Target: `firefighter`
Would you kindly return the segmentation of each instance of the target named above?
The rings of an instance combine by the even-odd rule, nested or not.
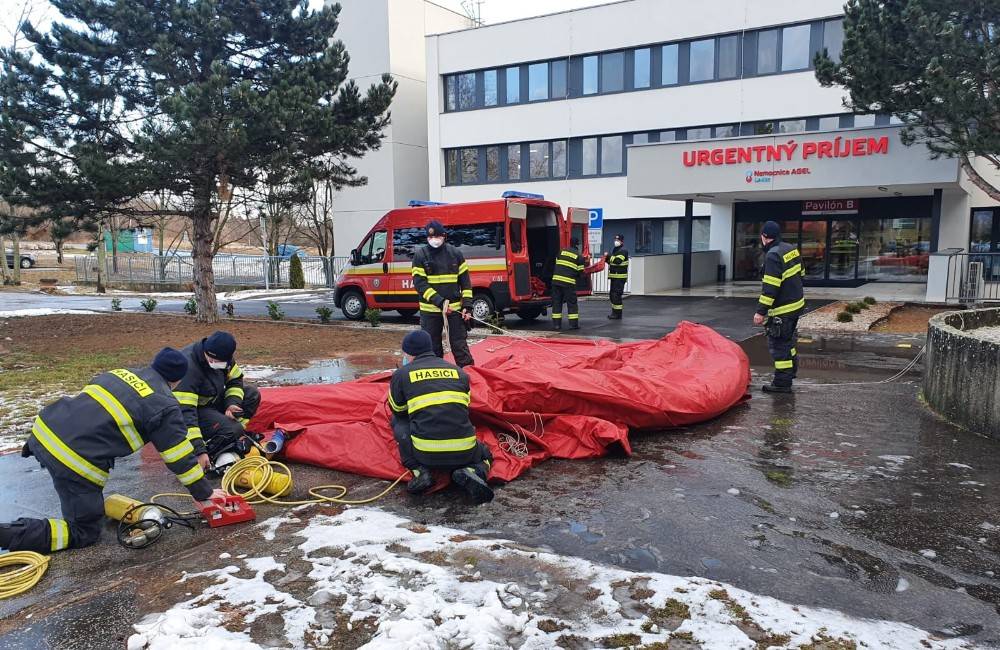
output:
[[[449,340],[452,353],[458,366],[463,367],[475,364],[467,343],[467,325],[471,319],[472,288],[468,264],[459,250],[445,241],[447,235],[440,221],[432,220],[426,226],[427,244],[418,248],[414,255],[411,270],[414,287],[419,297],[420,320],[421,328],[429,334],[432,341],[434,354],[443,358],[444,354],[442,338],[444,319],[448,318]],[[445,301],[448,305],[445,313]]]
[[[557,256],[553,273],[551,287],[553,330],[560,330],[562,326],[562,306],[564,302],[567,307],[567,313],[570,329],[579,329],[579,319],[577,293],[577,282],[585,270],[584,259],[578,250],[580,244],[578,238],[572,238],[569,247],[564,249]]]
[[[196,500],[203,501],[223,496],[222,490],[214,490],[204,477],[205,463],[197,460],[191,442],[186,438],[184,420],[170,389],[186,374],[187,361],[179,351],[165,347],[155,357],[150,367],[138,369],[118,369],[100,374],[75,397],[64,397],[42,409],[22,450],[22,457],[34,456],[49,473],[60,500],[63,518],[36,519],[23,517],[10,524],[0,524],[0,549],[46,553],[89,546],[99,541],[104,513],[103,489],[115,460],[135,452],[148,442],[152,443],[168,467]]]
[[[609,268],[610,294],[611,312],[607,318],[612,320],[620,320],[623,316],[623,296],[625,285],[628,279],[629,253],[624,247],[624,238],[622,234],[615,234],[614,247],[610,255],[605,256]]]
[[[185,347],[182,351],[188,362],[187,373],[173,393],[181,407],[189,439],[199,455],[206,454],[214,460],[222,452],[230,449],[245,432],[245,426],[253,416],[260,404],[260,393],[254,386],[245,384],[242,370],[235,360],[236,341],[232,334],[224,331],[216,331],[208,337]]]
[[[479,504],[493,500],[493,491],[486,482],[493,458],[489,448],[477,438],[469,417],[470,389],[469,377],[462,369],[440,358],[434,353],[432,339],[426,331],[418,330],[406,335],[402,342],[403,364],[392,376],[387,402],[393,414],[392,421],[394,437],[399,447],[401,461],[414,475],[405,488],[412,494],[422,494],[434,484],[433,469],[450,471],[452,481],[461,487]]]
[[[775,369],[772,384],[762,386],[765,393],[791,393],[798,366],[796,343],[798,319],[805,307],[802,278],[804,273],[798,248],[791,244],[782,242],[780,227],[776,222],[767,221],[761,230],[761,240],[765,254],[763,273],[762,291],[754,318],[754,325],[764,325],[768,340],[768,348],[774,362]]]

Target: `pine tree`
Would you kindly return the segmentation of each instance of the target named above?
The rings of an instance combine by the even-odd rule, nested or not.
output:
[[[933,157],[958,158],[969,179],[992,198],[1000,202],[1000,190],[974,168],[971,156],[979,156],[1000,169],[1000,5],[994,0],[849,0],[845,8],[843,51],[839,63],[822,54],[816,58],[817,77],[824,86],[843,85],[849,92],[848,107],[859,113],[890,113],[901,119],[905,125],[901,136],[905,144],[924,143]]]
[[[0,133],[19,142],[12,155],[0,151],[0,168],[14,169],[12,184],[37,206],[61,205],[61,211],[81,218],[106,211],[126,211],[128,202],[139,194],[169,191],[183,200],[184,208],[170,211],[191,219],[195,291],[199,320],[217,320],[212,257],[219,202],[236,187],[256,188],[277,178],[293,189],[292,198],[308,199],[307,170],[326,159],[359,157],[380,146],[396,85],[388,75],[362,93],[355,83],[347,81],[349,57],[342,43],[333,39],[338,25],[339,4],[310,11],[307,0],[151,0],[124,2],[113,0],[51,0],[66,22],[55,21],[46,36],[28,28],[24,33],[35,46],[38,62],[9,51],[0,55],[6,71],[0,79],[0,93],[4,93]],[[21,151],[26,158],[18,162],[13,155]]]
[[[303,269],[301,260],[298,254],[293,254],[290,261],[289,278],[289,285],[291,289],[305,289],[305,282]]]

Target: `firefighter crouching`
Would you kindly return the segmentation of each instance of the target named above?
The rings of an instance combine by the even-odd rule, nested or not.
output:
[[[254,386],[245,384],[242,370],[235,360],[236,341],[232,334],[224,331],[216,331],[208,337],[185,347],[182,351],[188,362],[187,372],[173,393],[181,407],[188,437],[199,456],[204,454],[214,460],[224,451],[230,450],[245,432],[244,427],[254,415],[260,403],[260,393]]]
[[[181,352],[165,347],[154,359],[150,367],[132,370],[118,369],[100,374],[75,397],[64,397],[42,409],[22,452],[23,457],[34,456],[49,473],[60,500],[63,517],[45,519],[21,518],[10,524],[0,524],[0,548],[12,551],[31,551],[46,553],[92,545],[99,540],[104,514],[103,488],[116,458],[129,456],[151,441],[165,463],[196,500],[203,501],[223,495],[221,491],[213,489],[204,477],[204,467],[196,460],[193,446],[186,437],[183,417],[170,389],[186,374],[187,362]]]
[[[470,380],[462,369],[436,356],[433,351],[431,338],[423,329],[407,334],[403,341],[404,365],[393,373],[387,400],[393,414],[392,424],[402,463],[414,474],[406,489],[412,494],[422,494],[434,484],[432,469],[449,471],[453,482],[460,486],[478,503],[491,501],[494,493],[486,481],[493,458],[489,448],[477,439],[474,427],[469,418]]]
[[[762,387],[764,392],[777,393],[791,393],[798,366],[796,344],[798,319],[804,310],[805,304],[802,279],[804,274],[799,251],[796,246],[781,241],[780,227],[776,222],[767,221],[762,228],[761,240],[765,253],[762,288],[754,320],[755,325],[765,325],[769,351],[773,359],[775,369],[772,383]]]
[[[414,287],[419,297],[420,320],[421,328],[431,336],[434,355],[444,357],[442,336],[444,319],[448,318],[449,342],[456,364],[461,367],[473,365],[474,361],[468,346],[466,325],[471,317],[472,287],[468,264],[459,250],[445,241],[446,233],[442,224],[434,219],[426,225],[427,243],[415,251],[411,269]],[[446,314],[444,310],[445,302],[449,302]]]
[[[622,234],[615,234],[614,247],[610,254],[605,256],[609,271],[608,275],[610,287],[609,293],[611,309],[608,319],[619,320],[623,318],[623,296],[626,283],[628,279],[629,253],[624,247],[624,238]]]

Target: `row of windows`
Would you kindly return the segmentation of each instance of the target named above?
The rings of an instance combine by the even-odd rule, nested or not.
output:
[[[630,91],[807,70],[811,68],[815,54],[826,50],[834,60],[839,60],[843,42],[843,20],[834,19],[685,41],[453,74],[444,76],[445,110],[449,112]]]
[[[446,185],[480,184],[621,175],[627,172],[626,146],[638,144],[760,135],[897,125],[900,120],[887,115],[862,115],[844,114],[793,119],[719,125],[531,142],[445,149]]]

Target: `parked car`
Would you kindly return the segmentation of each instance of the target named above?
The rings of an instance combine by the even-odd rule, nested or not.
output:
[[[36,259],[34,255],[24,253],[20,253],[20,268],[25,269],[29,269],[36,265]],[[6,253],[6,261],[8,268],[13,268],[14,264],[14,256],[12,252],[8,251]]]

